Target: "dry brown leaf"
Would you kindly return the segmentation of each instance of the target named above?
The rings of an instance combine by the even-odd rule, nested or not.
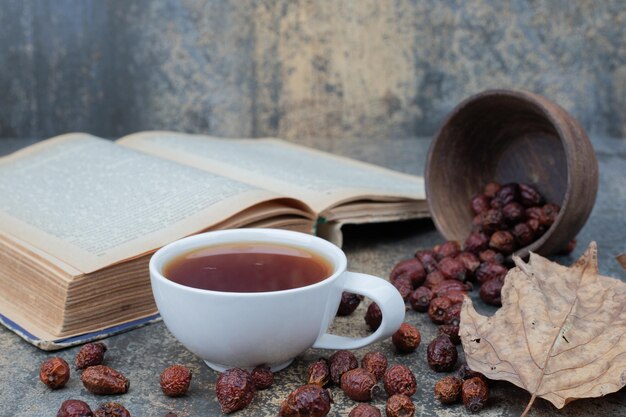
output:
[[[460,333],[468,364],[472,369],[483,373],[491,379],[508,381],[530,392],[532,397],[523,414],[527,413],[536,397],[544,398],[559,408],[578,398],[602,396],[617,391],[626,384],[626,284],[616,279],[597,275],[597,245],[593,241],[584,254],[575,264],[568,268],[531,253],[528,264],[516,257],[516,267],[509,271],[502,292],[502,307],[491,318],[477,314],[468,296],[464,301],[461,314]]]

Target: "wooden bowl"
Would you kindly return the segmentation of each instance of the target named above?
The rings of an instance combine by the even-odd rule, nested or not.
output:
[[[594,151],[585,132],[575,119],[558,105],[536,94],[518,90],[489,90],[468,98],[457,106],[446,119],[431,143],[425,171],[425,183],[428,202],[436,227],[446,239],[463,242],[471,232],[473,215],[469,205],[472,197],[482,192],[484,185],[492,181],[502,183],[516,182],[534,185],[547,201],[561,205],[561,209],[555,223],[537,240],[528,246],[514,252],[523,257],[531,251],[545,255],[559,252],[575,237],[585,223],[594,205],[598,184],[598,166]]]

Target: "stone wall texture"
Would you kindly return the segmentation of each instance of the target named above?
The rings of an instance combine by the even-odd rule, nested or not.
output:
[[[509,0],[341,0],[210,1],[188,0],[123,1],[83,0],[36,0],[30,1],[3,1],[0,7],[0,137],[43,137],[76,130],[113,137],[144,129],[168,129],[228,136],[331,137],[388,137],[432,135],[447,112],[466,96],[490,88],[524,88],[550,97],[574,114],[592,135],[626,137],[626,3],[622,0]]]

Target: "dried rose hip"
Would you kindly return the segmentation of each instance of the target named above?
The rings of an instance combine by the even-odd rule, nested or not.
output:
[[[526,223],[532,232],[535,237],[535,238],[540,237],[544,232],[545,234],[545,228],[538,219],[530,219],[526,221]]]
[[[408,278],[403,277],[401,278],[397,278],[391,282],[393,286],[397,289],[404,301],[406,301],[409,297],[413,290],[413,286]]]
[[[251,372],[251,377],[255,386],[256,390],[264,390],[270,388],[273,384],[274,380],[274,376],[270,368],[266,366],[256,366]]]
[[[374,301],[369,306],[366,312],[365,317],[365,321],[366,323],[372,331],[376,331],[380,325],[382,321],[382,313],[378,305]]]
[[[118,403],[114,402],[107,402],[109,403],[104,403],[99,406],[94,413],[94,417],[131,417],[130,413],[125,407]]]
[[[439,270],[445,279],[452,279],[457,280],[463,282],[466,278],[466,270],[464,264],[459,260],[449,257],[447,257],[442,259],[439,263]]]
[[[577,240],[575,238],[568,242],[568,243],[565,248],[564,248],[558,253],[561,255],[568,255],[575,250],[576,244],[577,244]]]
[[[342,294],[341,301],[337,311],[336,315],[341,316],[347,316],[353,313],[356,309],[360,303],[363,298],[362,296],[349,292],[344,291]]]
[[[369,352],[364,355],[361,361],[361,367],[365,369],[373,374],[378,381],[383,377],[388,365],[387,359],[384,354],[378,351],[372,351],[374,352]]]
[[[481,377],[473,377],[463,382],[462,389],[462,399],[466,409],[472,413],[477,413],[485,406],[489,398],[489,389],[487,384]]]
[[[309,365],[307,369],[307,384],[314,384],[323,387],[330,382],[330,371],[328,362],[325,358],[320,358],[314,362]]]
[[[415,351],[419,345],[421,341],[421,336],[419,330],[413,326],[407,323],[402,323],[400,327],[392,336],[392,342],[396,348],[398,352],[403,353],[409,353]]]
[[[389,280],[393,283],[396,279],[401,278],[407,279],[415,287],[422,285],[426,277],[426,270],[420,261],[415,258],[411,258],[402,261],[395,265],[389,276]]]
[[[176,364],[165,369],[160,375],[160,385],[163,392],[166,396],[173,397],[177,397],[185,395],[189,387],[192,377],[192,373],[190,369],[184,366]]]
[[[423,286],[419,287],[413,291],[409,298],[409,302],[414,310],[420,312],[424,312],[428,311],[429,305],[434,296],[432,292],[428,287]]]
[[[514,236],[508,231],[504,231],[500,230],[502,231],[497,231],[491,236],[489,244],[491,248],[497,251],[501,252],[505,254],[509,254],[514,251],[516,246]]]
[[[485,195],[480,194],[475,196],[471,199],[470,205],[473,213],[475,214],[479,214],[489,209],[490,207],[490,198]]]
[[[78,400],[74,400],[70,399],[63,402],[60,408],[57,413],[57,417],[93,417],[93,413],[88,404],[82,401]]]
[[[39,376],[42,382],[52,389],[58,389],[64,387],[70,378],[70,368],[67,362],[63,359],[59,357],[54,357],[46,360],[41,364]]]
[[[129,386],[129,380],[123,375],[117,371],[109,367],[102,365],[94,365],[84,370],[81,376],[81,380],[86,389],[92,393],[101,395],[122,394],[127,393]]]
[[[453,304],[461,304],[467,294],[467,291],[451,290],[442,294],[442,296],[444,296],[450,299],[450,300]]]
[[[417,258],[422,264],[427,273],[430,273],[437,269],[437,260],[433,251],[431,250],[420,250],[415,253],[415,258]]]
[[[473,279],[475,270],[477,269],[480,264],[480,260],[478,258],[474,253],[470,252],[462,252],[455,258],[462,263],[466,270],[466,276],[468,280]]]
[[[518,184],[514,183],[502,185],[491,202],[491,207],[496,208],[500,208],[512,202],[518,201],[520,199],[519,190]]]
[[[478,281],[481,285],[490,280],[506,276],[508,269],[502,265],[490,262],[483,262],[479,267],[476,272],[476,277]]]
[[[529,185],[520,183],[518,184],[520,192],[520,201],[524,206],[528,207],[537,206],[541,204],[543,199],[537,190],[533,187]]]
[[[458,357],[458,353],[456,348],[448,336],[444,335],[440,335],[433,340],[428,346],[427,351],[427,360],[430,368],[437,372],[448,372],[454,369]]]
[[[458,241],[446,241],[444,244],[436,245],[433,249],[434,254],[436,259],[440,260],[447,257],[453,258],[457,256],[461,251],[460,245]]]
[[[481,214],[482,228],[483,232],[489,235],[496,231],[504,228],[504,219],[502,213],[500,209],[491,209],[486,211]]]
[[[530,207],[525,209],[525,217],[528,219],[541,220],[543,216],[543,212],[541,207]]]
[[[504,257],[502,254],[491,249],[486,250],[479,253],[479,259],[481,263],[484,262],[492,262],[498,264],[503,264],[504,262]],[[475,276],[476,274],[477,270],[476,272],[475,270]]]
[[[443,324],[445,320],[446,315],[446,311],[453,305],[450,299],[444,296],[435,298],[431,301],[429,306],[428,313],[429,317],[433,323],[438,324]]]
[[[513,225],[523,221],[525,218],[525,208],[520,204],[516,202],[513,202],[506,205],[502,208],[502,212],[504,220],[507,224]]]
[[[75,367],[78,369],[84,369],[90,366],[100,365],[103,361],[104,357],[104,354],[107,350],[106,344],[98,342],[99,343],[88,343],[81,347],[75,358]]]
[[[291,392],[281,405],[279,412],[279,417],[323,417],[329,414],[331,406],[331,399],[328,390],[322,388],[316,385],[304,385]]]
[[[432,288],[437,284],[440,282],[445,280],[445,278],[442,273],[438,270],[435,270],[427,275],[424,285],[424,286],[428,288]]]
[[[413,395],[416,392],[417,386],[416,380],[414,375],[408,367],[404,365],[397,364],[390,367],[385,373],[383,378],[384,388],[389,397],[395,394],[401,394],[409,396]]]
[[[484,250],[488,249],[489,241],[489,237],[481,232],[472,232],[465,241],[464,246],[464,250],[477,254]],[[481,223],[482,228],[482,216],[480,219]]]
[[[216,382],[216,396],[223,413],[228,414],[242,409],[248,406],[253,399],[255,392],[254,383],[248,371],[238,368],[234,368],[227,370],[219,375]]]
[[[465,363],[461,365],[461,366],[457,372],[458,377],[462,379],[462,380],[466,380],[474,377],[478,377],[482,378],[485,382],[488,382],[486,377],[481,373],[476,371],[471,370],[468,365]]]
[[[438,327],[438,335],[447,335],[450,339],[454,345],[461,345],[461,340],[459,334],[459,326],[457,325],[445,324]]]
[[[496,306],[502,306],[501,297],[501,292],[504,282],[504,278],[497,278],[488,281],[483,284],[480,289],[480,297],[485,303]]]
[[[453,325],[458,326],[460,323],[460,316],[462,305],[462,303],[456,303],[446,310],[443,324],[448,325]]]
[[[444,280],[433,287],[432,291],[436,298],[437,297],[447,296],[451,291],[459,291],[466,292],[472,288],[471,284],[463,283],[456,280]]]
[[[533,242],[535,237],[534,233],[527,223],[518,223],[512,228],[511,232],[514,237],[516,242],[519,247],[523,247],[527,246]]]
[[[434,389],[435,398],[443,404],[452,404],[460,401],[461,397],[461,391],[463,382],[460,378],[452,376],[446,376],[438,381],[435,386]]]
[[[413,417],[415,413],[415,407],[412,401],[408,396],[400,394],[396,394],[389,397],[386,403],[386,417]]]
[[[552,203],[548,203],[542,207],[542,212],[543,216],[540,220],[543,226],[549,227],[555,222],[561,208],[557,205]]]
[[[490,182],[485,186],[483,191],[484,195],[490,198],[494,198],[495,197],[497,192],[500,190],[501,186],[499,183],[495,182]]]
[[[382,417],[379,409],[372,405],[368,404],[360,404],[353,408],[348,415],[348,417]]]
[[[354,368],[342,374],[340,386],[346,395],[351,399],[355,401],[371,401],[375,389],[377,380],[373,374],[362,368]]]
[[[358,360],[352,352],[345,350],[339,350],[329,357],[329,365],[331,381],[336,384],[339,385],[342,374],[350,370],[358,367]]]

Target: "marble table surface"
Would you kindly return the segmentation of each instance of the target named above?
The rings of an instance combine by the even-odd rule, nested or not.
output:
[[[106,363],[123,372],[131,380],[129,393],[121,396],[98,397],[86,392],[75,372],[65,388],[55,391],[48,390],[38,379],[39,364],[46,358],[57,355],[72,363],[78,347],[51,353],[40,351],[4,328],[0,328],[0,417],[54,417],[63,400],[72,398],[86,401],[93,407],[104,401],[118,401],[127,407],[133,416],[163,416],[172,410],[180,416],[221,416],[214,389],[217,374],[177,342],[161,322],[105,339],[108,349]],[[591,240],[597,240],[599,251],[599,268],[601,273],[626,280],[626,274],[615,261],[615,256],[626,251],[626,139],[606,138],[592,138],[600,166],[600,186],[596,205],[587,223],[578,236],[578,247],[571,255],[555,258],[562,264],[571,264]],[[412,255],[416,249],[431,247],[443,240],[429,219],[385,224],[346,227],[344,248],[348,257],[350,269],[386,277],[395,263]],[[318,139],[302,140],[303,144],[421,176],[429,143],[428,138],[400,138],[396,139],[350,139],[336,140]],[[359,359],[368,351],[381,350],[388,356],[390,363],[408,364],[418,378],[417,392],[412,398],[416,406],[416,416],[454,416],[467,414],[462,405],[442,406],[433,397],[433,385],[442,375],[428,369],[425,357],[427,344],[436,334],[436,326],[429,321],[427,315],[408,310],[405,320],[418,327],[422,335],[422,343],[415,353],[404,355],[396,353],[389,339],[354,352]],[[268,390],[258,392],[250,406],[234,415],[239,416],[275,416],[282,401],[291,390],[304,383],[307,364],[321,356],[329,357],[332,352],[310,349],[296,359],[290,367],[276,374],[274,386]],[[626,389],[601,398],[577,400],[560,411],[544,400],[537,400],[530,415],[539,416],[626,416]],[[492,382],[491,398],[487,406],[480,414],[487,417],[520,415],[530,397],[528,393],[506,382]],[[194,376],[189,393],[183,398],[168,398],[161,393],[158,380],[160,372],[173,363],[180,363],[192,368]],[[363,302],[351,316],[336,319],[333,325],[334,332],[356,336],[368,334],[363,318],[367,303]],[[334,386],[331,391],[334,402],[329,416],[346,416],[356,404]],[[36,139],[0,139],[0,156],[34,143]],[[372,403],[384,411],[385,396],[381,394]],[[490,315],[496,310],[476,301],[480,311]]]

